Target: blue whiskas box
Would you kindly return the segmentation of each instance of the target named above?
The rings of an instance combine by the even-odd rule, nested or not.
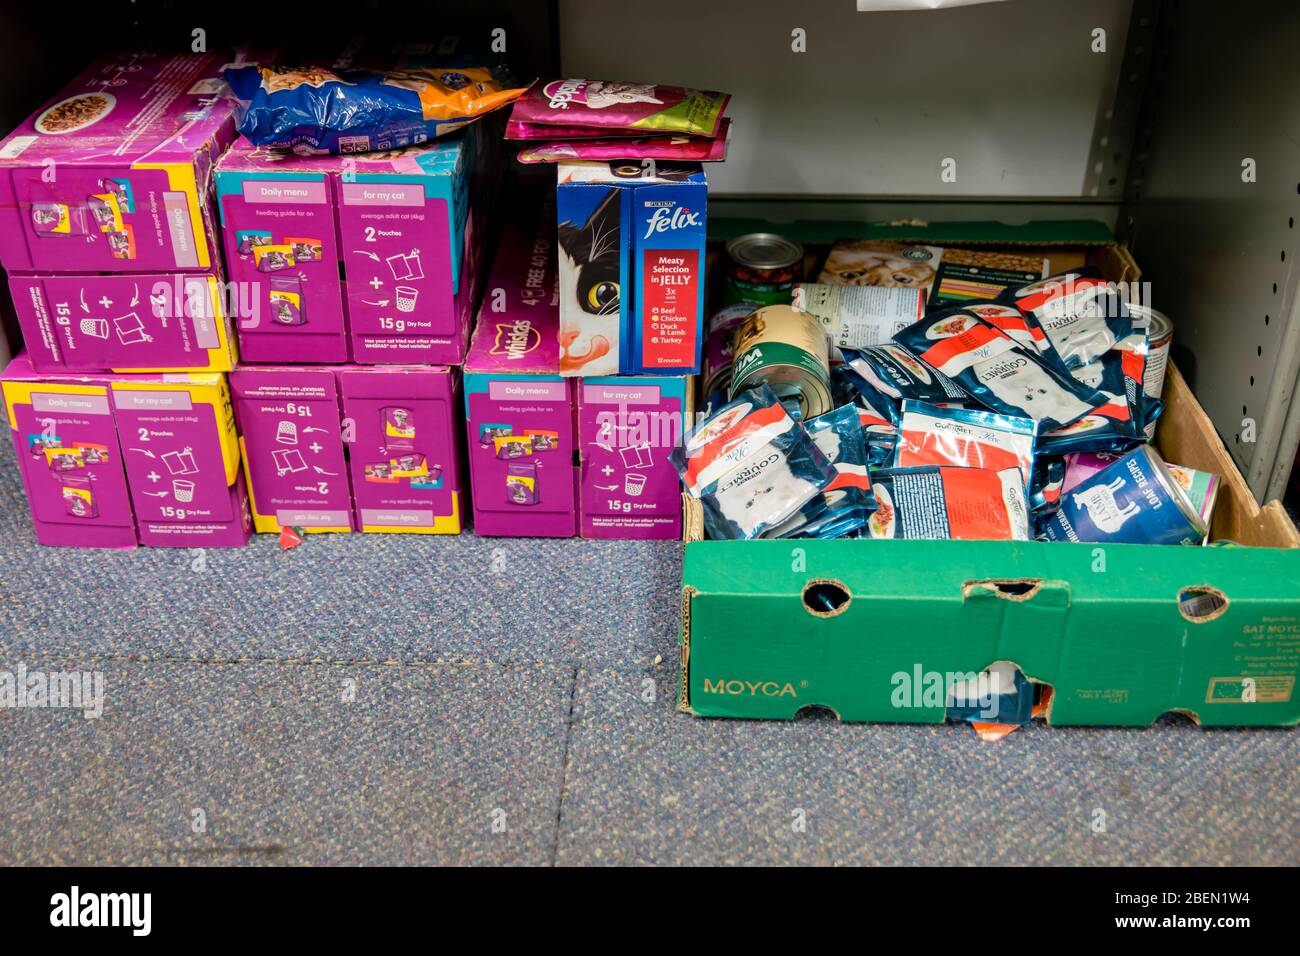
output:
[[[652,373],[693,374],[700,368],[704,298],[707,180],[700,164],[658,164],[635,161],[560,163],[557,167],[557,204],[559,249],[561,374],[566,376]]]

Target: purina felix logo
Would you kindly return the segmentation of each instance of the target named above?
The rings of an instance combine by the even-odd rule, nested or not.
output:
[[[50,924],[54,927],[65,928],[90,927],[128,927],[134,936],[141,937],[150,935],[152,897],[151,893],[82,893],[77,885],[73,885],[69,893],[56,893],[51,898]]]
[[[700,213],[692,212],[686,207],[676,207],[671,201],[662,203],[646,203],[647,207],[658,206],[647,223],[647,229],[643,239],[649,239],[653,234],[674,231],[681,229],[700,226]]]

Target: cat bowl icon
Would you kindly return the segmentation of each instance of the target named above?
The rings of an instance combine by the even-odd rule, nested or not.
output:
[[[629,497],[640,497],[644,490],[647,479],[645,475],[628,473],[625,477],[624,484],[624,493]]]
[[[93,338],[104,340],[108,340],[110,331],[108,320],[100,318],[82,318],[79,324],[80,330],[83,334]]]
[[[406,286],[395,286],[396,298],[396,305],[397,311],[404,313],[409,313],[414,311],[418,297],[418,289]]]
[[[194,482],[186,479],[174,479],[172,483],[174,497],[177,502],[186,503],[192,502],[196,486]]]

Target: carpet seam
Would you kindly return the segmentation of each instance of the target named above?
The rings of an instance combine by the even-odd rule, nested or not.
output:
[[[560,777],[552,843],[550,855],[550,865],[554,867],[558,866],[559,846],[563,823],[564,802],[567,788],[571,747],[576,721],[575,717],[578,683],[583,670],[581,663],[573,665],[568,711],[565,724],[565,734],[560,763]]]

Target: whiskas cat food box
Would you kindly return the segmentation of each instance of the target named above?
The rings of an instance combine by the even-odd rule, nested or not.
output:
[[[54,275],[10,275],[9,286],[32,366],[38,371],[229,371],[235,359],[233,336],[226,315],[225,294],[228,289],[213,273]]]
[[[568,537],[576,534],[577,461],[573,395],[577,383],[561,375],[555,239],[551,209],[531,197],[512,201],[518,217],[504,224],[465,367],[465,406],[475,532],[481,535]]]
[[[700,164],[658,164],[614,161],[557,164],[557,214],[559,226],[560,332],[562,373],[570,376],[656,373],[685,375],[699,372],[702,340],[707,191],[706,177]]]
[[[110,388],[115,418],[141,545],[152,546],[199,547],[232,547],[246,545],[252,529],[246,486],[240,467],[239,449],[226,375],[209,373],[193,374],[110,376]]]
[[[2,376],[5,404],[39,539],[42,543],[112,547],[151,546],[208,547],[243,546],[252,529],[226,377],[219,374],[140,375],[45,373],[35,371],[25,353],[12,361]]]
[[[286,526],[309,532],[354,531],[353,503],[343,438],[338,371],[334,367],[285,366],[277,367],[242,367],[229,375],[255,531],[277,533]]]
[[[97,61],[0,143],[0,263],[11,272],[142,272],[199,271],[212,269],[219,258],[208,198],[212,165],[235,137],[234,102],[225,96],[220,70],[226,59],[216,54],[163,55],[144,52],[108,56]]]
[[[463,482],[459,454],[461,435],[459,423],[460,371],[452,367],[346,367],[337,371],[341,395],[344,436],[349,442],[350,475],[355,509],[354,525],[363,532],[460,533],[463,522]]]
[[[137,536],[108,382],[86,378],[45,379],[33,370],[25,352],[13,359],[0,377],[6,414],[38,541],[43,545],[122,548],[136,547]]]
[[[230,278],[255,290],[257,314],[238,323],[242,360],[255,363],[341,363],[350,360],[362,364],[457,364],[463,361],[479,276],[478,239],[491,188],[482,131],[477,123],[460,133],[427,145],[394,152],[346,156],[296,157],[258,149],[242,137],[218,164],[215,181]]]
[[[682,503],[680,478],[669,456],[680,442],[692,402],[691,378],[679,376],[584,377],[577,384],[578,436],[581,449],[580,508],[580,531],[583,538],[658,539],[679,540],[682,530]]]

